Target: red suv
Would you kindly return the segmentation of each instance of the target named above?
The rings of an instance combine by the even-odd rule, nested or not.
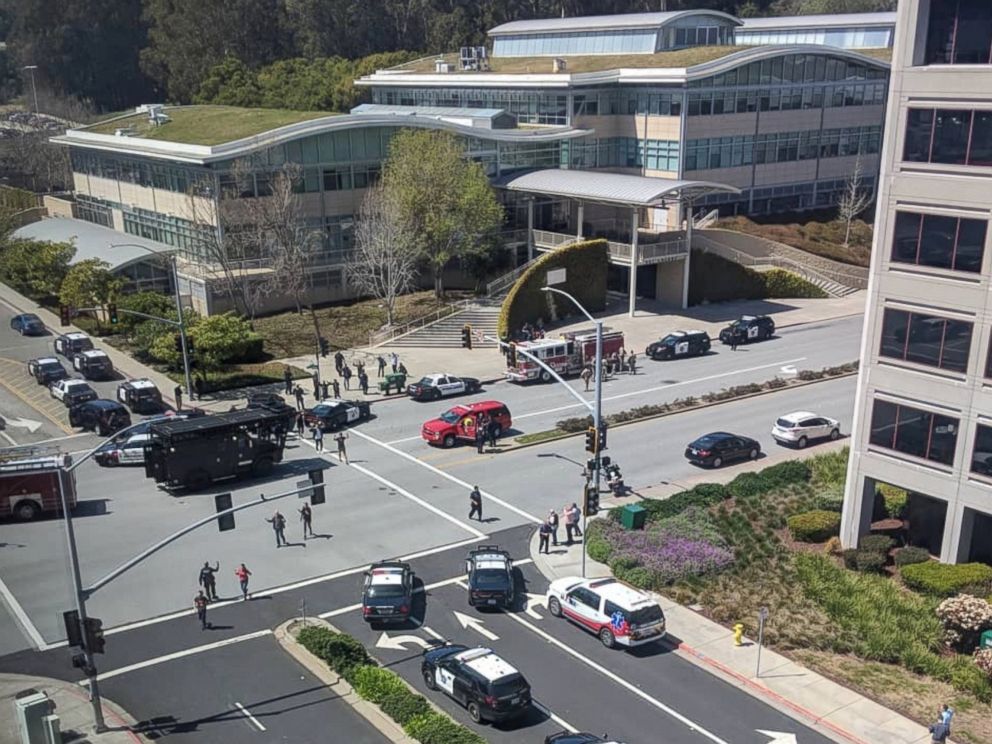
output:
[[[483,401],[475,403],[455,406],[436,418],[425,422],[422,428],[422,436],[429,444],[443,446],[447,448],[453,447],[457,440],[475,441],[476,419],[482,414],[494,419],[497,425],[497,437],[509,430],[512,425],[510,412],[506,405],[497,401]]]

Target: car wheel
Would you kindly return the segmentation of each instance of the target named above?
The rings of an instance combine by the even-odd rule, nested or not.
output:
[[[469,716],[473,722],[478,724],[482,722],[481,711],[477,703],[473,702],[468,702],[467,709]]]
[[[440,390],[435,389],[432,393],[431,398],[432,400],[436,401],[441,399],[442,395]]]
[[[443,446],[446,448],[452,448],[455,444],[455,438],[453,434],[449,434],[444,437],[443,442]]]
[[[798,448],[803,449],[807,446],[808,440],[806,436],[801,436],[797,443]]]
[[[41,511],[37,504],[31,501],[20,501],[14,507],[13,514],[17,520],[24,521],[32,521],[40,516]]]
[[[830,433],[829,438],[832,442],[838,439],[840,435],[839,430],[838,428],[833,428]]]
[[[749,452],[748,456],[751,461],[755,460],[759,457],[759,452],[758,448],[752,448]]]
[[[716,468],[720,468],[723,463],[722,457],[716,456],[718,457],[714,457],[711,463],[711,467]]]
[[[433,672],[429,669],[425,669],[422,673],[423,678],[425,685],[428,689],[433,691],[438,689],[437,687]]]
[[[548,609],[551,615],[559,619],[562,615],[562,609],[559,600],[553,597],[548,600]]]
[[[546,383],[551,382],[552,378],[551,374],[546,370],[542,370],[540,374],[540,381]]]
[[[600,642],[607,648],[613,648],[616,643],[615,635],[607,628],[602,628],[598,635]]]

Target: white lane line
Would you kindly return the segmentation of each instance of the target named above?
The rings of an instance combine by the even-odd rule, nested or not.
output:
[[[426,469],[441,477],[453,482],[469,491],[473,488],[472,484],[443,471],[436,467],[420,460],[414,456],[388,444],[356,430],[351,428],[351,433]],[[532,523],[541,524],[543,520],[497,497],[486,491],[480,491],[487,500],[497,504],[523,517]]]
[[[98,681],[122,675],[130,672],[186,657],[266,636],[274,634],[272,630],[265,629],[243,635],[183,650],[104,672],[98,673]],[[87,685],[87,680],[81,680],[77,683],[82,686]]]
[[[428,626],[423,626],[422,630],[437,640],[443,641],[447,640],[440,634]]]
[[[266,732],[266,727],[239,702],[235,701],[234,705],[239,709],[242,714],[262,732]]]
[[[571,733],[577,733],[578,729],[573,726],[556,714],[549,708],[547,706],[532,698],[532,705],[547,716],[557,724]]]
[[[716,744],[728,744],[730,743],[645,692],[638,687],[622,678],[596,662],[584,656],[553,636],[520,617],[515,613],[502,613],[507,617],[527,628],[545,640],[606,677],[648,703],[684,724],[691,730],[700,734]]]
[[[19,446],[17,442],[11,437],[9,435],[6,431],[0,431],[0,436],[2,436],[9,442],[11,446],[15,447]]]
[[[32,622],[23,608],[1,578],[0,579],[0,595],[15,618],[29,638],[33,645],[38,649],[42,649],[45,645],[45,640]]]

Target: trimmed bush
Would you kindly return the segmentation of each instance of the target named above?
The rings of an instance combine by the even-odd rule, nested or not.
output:
[[[823,290],[797,274],[781,269],[776,268],[759,273],[764,285],[764,297],[769,299],[778,298],[825,298],[829,295]]]
[[[870,534],[862,537],[859,541],[858,546],[860,550],[865,551],[878,552],[886,555],[896,542],[890,536],[881,534]]]
[[[841,513],[843,508],[844,496],[843,491],[838,492],[831,492],[818,494],[815,500],[815,504],[818,510],[831,511]]]
[[[651,591],[661,588],[656,582],[654,573],[645,567],[636,567],[624,572],[623,576],[618,578],[640,589]]]
[[[864,573],[881,573],[885,566],[887,561],[887,556],[883,553],[877,551],[867,550],[857,550],[855,556],[855,561],[856,569]]]
[[[408,688],[396,674],[386,669],[376,666],[364,666],[356,669],[353,675],[352,685],[361,697],[379,705],[386,697],[399,693],[410,694]]]
[[[906,585],[918,591],[939,596],[951,596],[966,588],[992,585],[992,566],[981,563],[955,564],[946,564],[932,561],[905,566],[901,571],[901,576]]]
[[[992,628],[992,606],[984,599],[968,595],[960,595],[943,600],[937,608],[936,613],[944,629],[944,640],[948,646],[960,652],[970,653],[979,645],[981,633]]]
[[[609,563],[613,552],[611,546],[606,540],[600,539],[595,539],[586,537],[586,547],[587,555],[593,560],[602,563]]]
[[[680,513],[690,506],[708,507],[725,500],[731,495],[727,488],[720,484],[705,483],[688,490],[679,492],[664,500],[645,499],[639,504],[648,511],[646,517],[649,522],[667,518]]]
[[[359,667],[375,665],[362,644],[350,636],[336,633],[321,627],[308,627],[301,630],[296,638],[305,648],[323,660],[333,670],[351,682],[355,672]]]
[[[404,727],[415,717],[430,712],[432,709],[428,701],[423,696],[411,693],[408,689],[402,691],[388,694],[379,703],[380,709],[398,724]]]
[[[620,578],[623,573],[630,569],[637,567],[638,563],[637,559],[629,555],[617,555],[609,560],[609,567],[614,576]]]
[[[799,541],[815,543],[822,542],[839,534],[840,524],[840,514],[832,511],[816,510],[794,515],[787,518],[787,524],[793,538]]]
[[[908,496],[908,492],[904,489],[885,483],[881,483],[877,485],[877,492],[881,495],[884,502],[887,515],[891,518],[897,519],[903,517],[907,506]]]
[[[974,663],[979,670],[992,681],[992,648],[981,649],[976,650],[973,657]]]
[[[456,723],[446,716],[432,710],[413,717],[403,728],[406,733],[423,744],[487,744],[485,739],[467,728]]]
[[[895,565],[900,567],[927,562],[932,558],[926,549],[913,546],[908,546],[900,549],[894,554],[894,561]]]
[[[759,273],[715,254],[693,249],[691,253],[688,305],[697,305],[705,301],[716,302],[738,299],[761,299],[766,289]]]

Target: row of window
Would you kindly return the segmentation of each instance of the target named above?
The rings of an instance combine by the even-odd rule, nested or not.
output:
[[[880,348],[880,356],[924,365],[950,371],[963,373],[967,369],[973,326],[971,322],[890,308],[884,309]]]
[[[734,90],[694,92],[688,95],[687,110],[689,116],[715,115],[761,111],[778,111],[858,106],[881,105],[885,103],[887,87],[885,83],[851,84],[832,86],[801,86],[759,90]]]
[[[820,54],[796,54],[779,56],[749,63],[716,75],[688,82],[688,88],[711,88],[778,85],[793,83],[850,82],[888,79],[888,70],[838,57]]]
[[[629,137],[616,137],[614,138],[600,138],[587,143],[573,143],[570,147],[570,167],[584,169],[610,167],[641,167],[649,170],[678,171],[679,142],[667,140],[640,139]]]
[[[374,88],[372,92],[373,103],[391,105],[481,108],[503,109],[514,115],[520,123],[563,125],[568,124],[568,95],[521,90],[470,88],[429,88],[419,89],[397,88]]]
[[[737,45],[815,44],[850,49],[887,48],[892,44],[892,29],[840,28],[839,29],[773,30],[756,30],[752,31],[737,29],[735,36]]]
[[[924,64],[992,64],[992,16],[987,0],[930,0]]]
[[[834,208],[848,185],[847,181],[837,179],[763,187],[743,190],[740,195],[721,193],[712,194],[697,200],[693,203],[701,208],[716,208],[721,217],[740,215],[769,214],[786,211],[794,211],[818,208]],[[862,185],[865,190],[874,191],[874,176],[864,178]]]
[[[206,170],[189,166],[166,165],[104,153],[88,152],[73,147],[70,153],[72,167],[74,172],[160,189],[183,193],[188,193],[191,188],[208,188],[213,181]]]
[[[774,163],[878,153],[880,148],[881,130],[879,125],[838,129],[813,130],[690,140],[686,143],[685,170],[690,171],[744,166],[754,164]]]
[[[912,162],[951,164],[979,166],[992,166],[992,111],[979,111],[963,109],[919,109],[913,108],[908,111],[903,159]]]
[[[665,47],[677,48],[694,46],[713,45],[734,45],[735,31],[733,27],[725,25],[717,26],[680,27],[672,29],[665,29]]]
[[[893,262],[976,273],[981,270],[988,223],[984,220],[898,211],[896,215],[891,258]]]
[[[209,248],[214,242],[213,228],[206,225],[198,225],[188,220],[143,209],[124,207],[123,212],[124,228],[125,232],[181,249],[189,257],[204,257],[209,252]]]
[[[639,30],[590,31],[577,33],[501,35],[494,37],[493,48],[493,57],[504,57],[607,54],[653,53],[657,42],[657,29]]]

